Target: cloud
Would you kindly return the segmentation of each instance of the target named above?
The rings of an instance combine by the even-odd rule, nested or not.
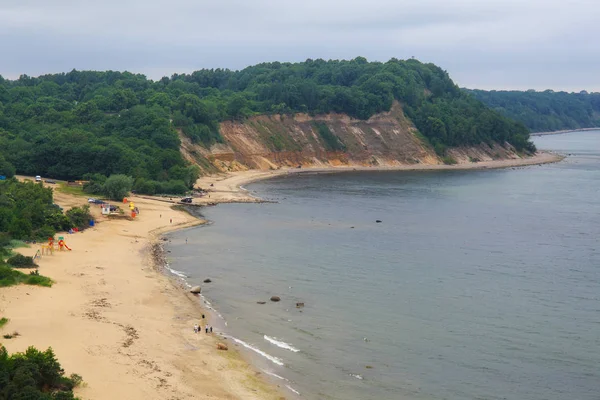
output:
[[[58,0],[4,0],[0,5],[0,51],[3,56],[0,74],[13,78],[23,73],[32,75],[76,69],[127,70],[144,73],[153,78],[203,68],[223,67],[237,69],[263,61],[299,61],[309,58],[352,58],[361,55],[373,60],[414,57],[441,65],[461,86],[491,88],[547,88],[577,90],[600,90],[600,81],[595,77],[600,55],[591,39],[600,35],[600,27],[593,19],[600,14],[600,4],[593,0],[573,0],[569,2],[554,0],[422,0],[418,2],[403,0],[305,0],[301,2],[266,0],[119,0],[90,1]]]

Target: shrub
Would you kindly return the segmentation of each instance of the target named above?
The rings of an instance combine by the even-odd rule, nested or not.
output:
[[[119,174],[111,175],[106,181],[103,186],[102,193],[108,198],[114,200],[120,200],[126,197],[131,190],[133,185],[133,178],[125,175]]]
[[[38,266],[34,262],[32,257],[21,255],[23,254],[18,254],[18,253],[8,259],[7,263],[13,267],[18,268],[30,268]]]
[[[0,318],[0,328],[1,328],[8,323],[9,319],[4,317],[2,318]]]
[[[81,207],[75,207],[67,211],[66,215],[73,227],[76,227],[81,230],[89,226],[89,220],[93,218],[90,213],[90,206],[87,204]]]
[[[49,278],[42,276],[38,274],[32,274],[28,275],[16,270],[15,270],[8,266],[4,266],[0,265],[0,287],[12,286],[23,283],[25,284],[43,286],[48,287],[52,286],[53,281]]]
[[[452,165],[457,164],[457,162],[453,157],[449,156],[444,156],[442,159],[443,163],[447,165]]]
[[[69,377],[64,377],[64,371],[55,356],[51,348],[42,352],[30,346],[24,353],[16,353],[10,356],[4,347],[0,345],[0,381],[2,389],[0,399],[45,399],[76,400],[71,390],[81,383],[81,377],[74,374]],[[14,337],[14,335],[5,335],[6,338]]]

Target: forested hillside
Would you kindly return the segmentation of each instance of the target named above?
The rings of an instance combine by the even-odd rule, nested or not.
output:
[[[538,92],[532,90],[526,91],[499,91],[465,90],[496,111],[507,117],[523,123],[533,132],[541,132],[574,129],[596,127],[600,127],[600,93],[592,93],[582,92],[578,93],[556,92],[549,90]]]
[[[180,151],[179,131],[194,142],[207,148],[224,140],[219,128],[222,121],[241,121],[259,114],[287,114],[300,113],[317,114],[340,113],[364,120],[380,112],[390,110],[395,99],[402,104],[405,113],[438,154],[443,155],[447,147],[508,142],[520,151],[534,151],[527,128],[491,110],[455,85],[445,71],[434,65],[411,60],[403,61],[393,59],[385,63],[370,62],[360,57],[350,61],[307,60],[301,63],[264,63],[238,71],[221,69],[203,70],[153,81],[141,75],[117,72],[74,71],[35,78],[23,76],[14,81],[0,79],[0,174],[18,173],[68,179],[81,178],[90,173],[106,175],[120,173],[135,177],[135,187],[147,187],[148,181],[172,182],[174,188],[192,184],[198,170],[184,159]],[[327,132],[317,129],[323,140],[343,150],[343,145]],[[210,166],[210,162],[197,155],[195,161]]]

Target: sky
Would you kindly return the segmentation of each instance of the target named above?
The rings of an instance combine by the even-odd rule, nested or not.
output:
[[[439,65],[462,87],[485,89],[600,91],[600,22],[600,0],[305,0],[299,1],[275,0],[0,0],[0,76],[14,80],[22,74],[33,76],[73,70],[125,70],[144,74],[153,79],[205,68],[241,69],[247,66],[266,61],[296,62],[308,59],[351,59],[361,55],[371,61],[386,61],[391,58],[406,59],[412,57]]]

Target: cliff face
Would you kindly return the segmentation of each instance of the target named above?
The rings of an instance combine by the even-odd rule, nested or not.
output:
[[[293,116],[278,115],[253,117],[243,122],[222,122],[219,130],[225,140],[225,144],[217,144],[208,149],[193,144],[182,136],[182,152],[186,158],[197,163],[205,173],[251,169],[274,169],[286,167],[366,166],[388,166],[418,164],[438,164],[443,163],[432,149],[421,140],[417,131],[403,113],[401,105],[396,103],[389,112],[378,114],[366,121],[356,120],[344,115],[334,114],[311,116],[300,114]],[[510,148],[481,146],[473,148],[450,149],[449,155],[459,162],[469,162],[475,159],[483,161],[498,158],[518,158]]]

